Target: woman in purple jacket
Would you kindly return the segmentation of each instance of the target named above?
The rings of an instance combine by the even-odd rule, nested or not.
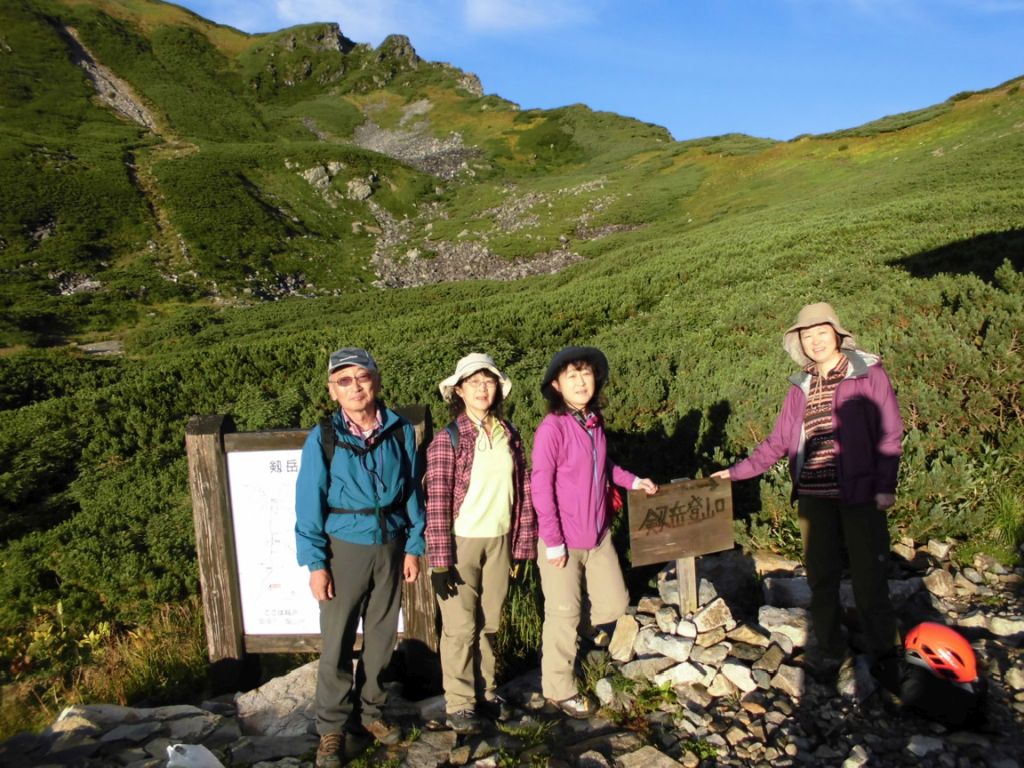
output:
[[[869,652],[888,666],[900,642],[897,620],[888,594],[887,567],[890,546],[886,510],[894,504],[903,428],[897,400],[878,356],[857,350],[854,337],[843,328],[829,303],[806,305],[784,335],[783,347],[803,369],[789,379],[793,382],[771,433],[746,460],[711,476],[739,481],[761,475],[785,454],[788,458],[803,541],[804,559],[811,593],[811,617],[820,653],[817,666],[824,672],[834,672],[848,654],[841,628],[840,580],[842,575],[844,542],[849,558],[854,595]]]
[[[542,644],[542,686],[544,696],[567,716],[586,719],[596,711],[596,702],[579,690],[574,671],[579,631],[593,636],[602,625],[616,621],[628,605],[628,594],[610,534],[609,483],[654,494],[658,486],[609,462],[599,406],[601,391],[608,378],[608,361],[601,351],[592,347],[565,347],[552,358],[540,388],[551,410],[536,430],[532,455],[532,497],[543,547],[539,547],[538,560],[545,602]],[[580,626],[585,591],[590,614]]]

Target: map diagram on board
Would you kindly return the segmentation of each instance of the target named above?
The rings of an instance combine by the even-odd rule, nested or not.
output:
[[[301,449],[227,452],[228,480],[244,634],[253,635],[316,635],[320,633],[318,604],[310,593],[308,569],[297,565],[295,535],[295,488],[300,463]],[[398,632],[404,631],[404,614],[399,612]],[[362,620],[356,631],[362,633]]]
[[[227,453],[230,496],[245,634],[319,634],[319,609],[308,587],[308,571],[297,564],[295,538],[295,489],[301,451],[293,449]]]

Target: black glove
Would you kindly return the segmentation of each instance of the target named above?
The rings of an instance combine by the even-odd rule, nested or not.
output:
[[[458,591],[458,585],[464,583],[455,567],[453,566],[446,568],[432,569],[430,576],[431,582],[436,595],[441,600],[445,600],[456,595]]]

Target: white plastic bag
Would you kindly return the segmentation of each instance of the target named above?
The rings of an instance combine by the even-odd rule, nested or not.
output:
[[[167,764],[168,768],[224,768],[223,764],[203,745],[175,744],[167,746],[168,760]]]

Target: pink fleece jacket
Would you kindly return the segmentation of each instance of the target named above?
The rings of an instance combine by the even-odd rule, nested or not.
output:
[[[540,538],[548,548],[563,544],[578,549],[591,549],[597,546],[610,524],[606,500],[609,469],[614,483],[627,489],[632,488],[637,476],[608,461],[605,434],[599,418],[597,426],[587,430],[570,414],[552,414],[545,417],[536,430],[532,455],[531,487],[533,504],[537,514]]]

